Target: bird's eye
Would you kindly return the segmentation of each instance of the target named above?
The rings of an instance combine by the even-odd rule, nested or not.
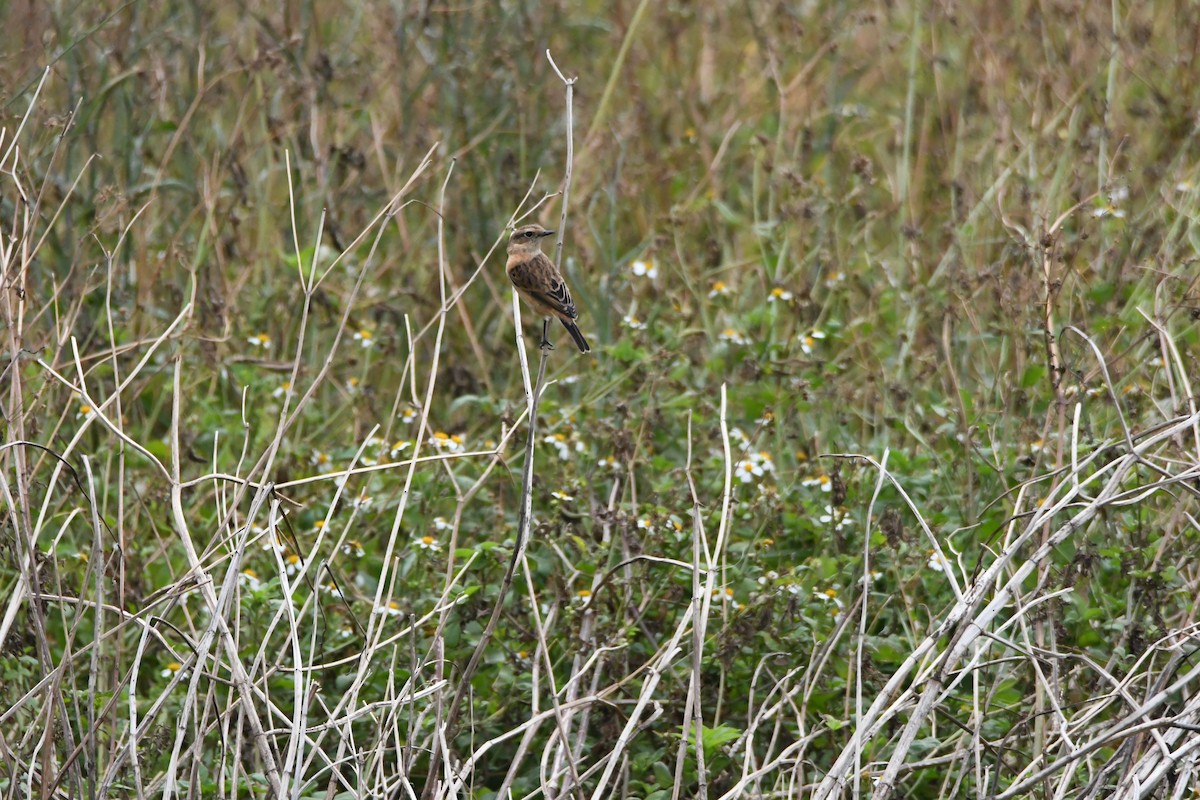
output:
[[[524,234],[526,238],[533,238],[536,234],[532,231],[528,231]]]

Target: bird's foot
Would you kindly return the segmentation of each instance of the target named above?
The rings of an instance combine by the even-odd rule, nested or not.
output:
[[[547,350],[553,350],[554,346],[548,341],[548,329],[549,319],[544,317],[543,322],[543,334],[540,342],[539,347],[543,352]]]

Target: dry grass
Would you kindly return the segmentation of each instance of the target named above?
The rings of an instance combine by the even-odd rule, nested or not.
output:
[[[512,7],[309,3],[259,13],[202,1],[8,9],[0,112],[0,410],[0,798],[121,796],[620,797],[1186,797],[1197,780],[1200,419],[1193,387],[1197,349],[1195,9],[1074,3],[948,6],[617,2]],[[536,218],[565,230],[559,250],[596,353],[583,358],[561,347],[531,371],[501,264],[505,223]]]

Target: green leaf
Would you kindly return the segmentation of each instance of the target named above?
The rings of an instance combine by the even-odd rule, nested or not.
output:
[[[666,756],[666,751],[663,747],[658,749],[640,751],[633,756],[631,761],[632,771],[635,773],[640,774],[652,769],[655,764],[662,761]]]
[[[315,249],[311,247],[303,248],[300,252],[300,256],[306,269],[311,267]],[[293,269],[298,268],[298,262],[294,250],[289,250],[282,253],[283,261]]]
[[[1020,384],[1022,388],[1031,388],[1040,384],[1044,381],[1046,374],[1046,369],[1044,365],[1035,363],[1028,366],[1022,374]]]
[[[151,439],[146,445],[146,449],[152,454],[156,456],[159,460],[165,462],[170,460],[170,448],[166,441],[159,439]]]
[[[1088,288],[1088,296],[1090,300],[1096,303],[1102,303],[1111,299],[1116,294],[1116,284],[1109,282],[1101,282],[1092,284]]]
[[[735,740],[741,735],[741,730],[724,724],[714,728],[702,727],[702,743],[704,747],[706,758],[722,745]]]
[[[836,718],[828,714],[823,713],[821,716],[824,723],[831,731],[835,731],[839,730],[847,725],[847,721]]]
[[[636,347],[630,339],[621,339],[609,348],[609,353],[618,360],[628,363],[642,362],[648,358],[648,352],[641,348]]]

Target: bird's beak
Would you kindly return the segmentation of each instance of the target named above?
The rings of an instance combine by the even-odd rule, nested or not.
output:
[[[542,237],[546,237],[554,234],[557,231],[551,230],[545,230],[539,235]]]

